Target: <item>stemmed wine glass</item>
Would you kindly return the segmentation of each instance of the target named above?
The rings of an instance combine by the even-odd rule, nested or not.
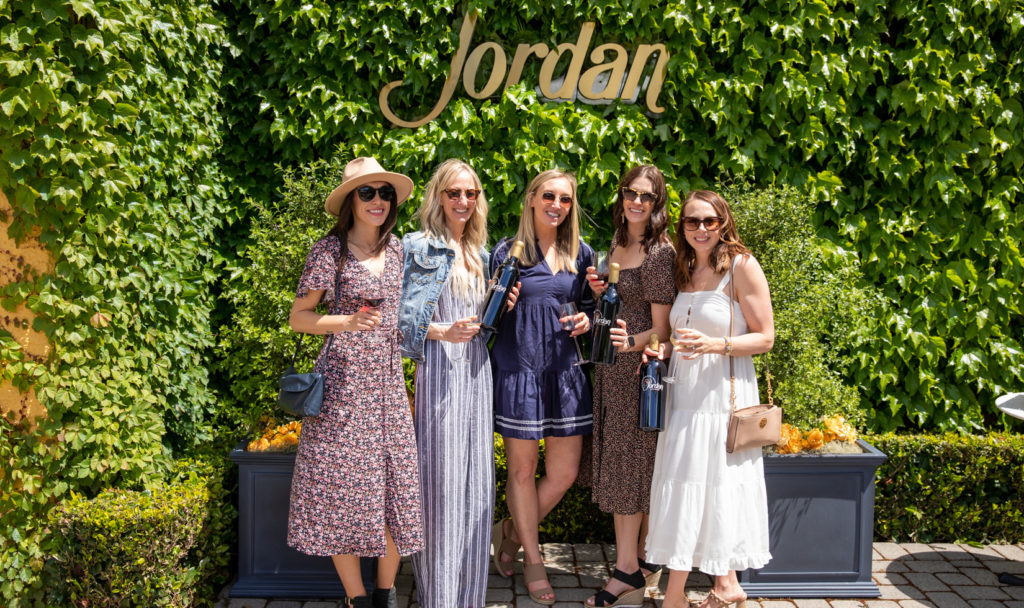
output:
[[[578,311],[574,302],[567,302],[560,304],[560,313],[562,317],[571,317],[576,315]],[[578,356],[578,360],[571,365],[578,366],[589,363],[589,360],[585,360],[582,354],[578,341],[578,336],[572,336],[573,340]],[[572,319],[562,322],[562,328],[567,331],[571,332],[575,327],[575,323]]]
[[[594,266],[599,280],[607,284],[609,273],[609,252],[605,250],[595,252],[595,259]]]

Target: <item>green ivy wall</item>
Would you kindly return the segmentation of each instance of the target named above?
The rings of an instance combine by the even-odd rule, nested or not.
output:
[[[7,604],[36,602],[46,548],[39,515],[72,489],[90,491],[111,484],[139,485],[164,473],[170,453],[206,443],[215,396],[209,385],[215,290],[230,288],[236,249],[246,240],[250,198],[273,204],[281,180],[278,167],[372,155],[423,184],[441,159],[460,156],[478,167],[492,202],[492,236],[512,232],[524,184],[538,171],[557,164],[579,173],[587,239],[607,244],[609,210],[618,173],[637,162],[654,162],[669,175],[672,197],[731,174],[804,188],[820,197],[815,222],[840,254],[855,255],[884,300],[851,339],[850,381],[860,389],[871,427],[967,430],[1001,423],[991,404],[995,395],[1024,385],[1022,162],[1024,9],[1019,1],[883,2],[624,1],[513,2],[242,1],[0,0],[0,189],[13,205],[7,234],[18,243],[36,235],[55,263],[52,273],[28,271],[0,288],[0,304],[9,312],[25,305],[53,349],[45,361],[29,358],[8,330],[0,331],[0,380],[34,392],[49,414],[35,425],[0,420],[0,594]],[[585,21],[596,21],[592,45],[663,43],[669,56],[658,117],[645,116],[643,104],[541,103],[534,92],[542,61],[527,61],[519,85],[500,96],[476,101],[459,88],[435,121],[417,129],[393,128],[378,109],[378,93],[389,81],[405,79],[392,98],[395,113],[406,119],[426,114],[440,96],[467,9],[478,15],[472,45],[497,40],[511,58],[518,43],[574,43]],[[410,229],[413,205],[405,205],[399,229]],[[485,59],[474,89],[485,86],[489,59]],[[230,340],[230,324],[224,320],[220,339]]]
[[[208,384],[206,349],[212,345],[211,288],[216,279],[212,240],[227,208],[224,181],[214,155],[221,147],[220,88],[225,41],[218,15],[206,4],[182,1],[26,0],[18,2],[0,1],[0,187],[13,207],[5,219],[9,238],[19,243],[37,240],[53,261],[52,269],[26,266],[15,280],[0,286],[0,303],[8,314],[23,305],[34,316],[30,328],[45,335],[51,347],[47,358],[33,357],[9,331],[0,331],[0,379],[24,391],[31,387],[47,414],[41,418],[2,418],[0,431],[0,605],[44,605],[45,560],[54,548],[45,513],[72,491],[88,493],[110,486],[138,487],[160,479],[168,470],[172,450],[190,448],[210,439],[206,418],[215,401]]]
[[[578,172],[583,206],[594,220],[586,231],[598,244],[608,241],[608,211],[617,174],[631,164],[647,160],[666,170],[676,194],[724,175],[748,174],[761,183],[780,182],[817,191],[821,201],[816,219],[823,235],[859,258],[867,278],[881,289],[885,302],[850,345],[855,358],[848,377],[861,389],[872,427],[879,430],[909,427],[963,431],[999,423],[993,401],[996,394],[1024,387],[1024,294],[1022,182],[1024,115],[1021,92],[1024,74],[1024,8],[1018,1],[888,2],[845,3],[821,0],[767,3],[731,0],[708,2],[598,1],[453,4],[418,0],[402,3],[259,2],[230,0],[223,6],[229,35],[235,48],[224,69],[229,86],[224,109],[230,132],[223,158],[235,184],[254,197],[272,201],[279,179],[274,168],[324,157],[378,156],[385,166],[410,173],[421,186],[437,163],[450,156],[465,158],[481,172],[492,203],[492,234],[497,237],[513,230],[523,186],[537,171],[556,164]],[[427,114],[441,94],[467,7],[478,11],[472,46],[498,40],[510,60],[518,43],[575,43],[583,22],[598,22],[591,47],[610,41],[632,48],[641,43],[663,42],[671,58],[659,102],[667,111],[649,120],[637,105],[543,104],[534,95],[541,60],[528,61],[519,86],[505,95],[481,101],[468,97],[461,86],[436,120],[416,130],[392,128],[378,108],[378,92],[392,80],[405,79],[391,97],[394,111],[405,120]],[[489,53],[474,85],[478,91],[486,82]]]

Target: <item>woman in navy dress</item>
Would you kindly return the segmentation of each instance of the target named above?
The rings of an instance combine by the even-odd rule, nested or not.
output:
[[[582,436],[592,432],[592,405],[589,383],[582,369],[572,364],[579,359],[572,340],[591,329],[588,314],[595,307],[586,279],[586,268],[593,265],[594,251],[580,239],[575,176],[553,169],[534,177],[527,190],[516,239],[526,244],[520,259],[521,285],[515,308],[506,313],[492,350],[494,373],[495,430],[503,436],[508,465],[507,502],[512,519],[497,522],[492,533],[493,557],[498,573],[507,577],[513,573],[513,561],[520,545],[524,548],[524,580],[532,600],[549,606],[556,601],[545,571],[538,544],[538,523],[555,507],[576,478],[582,447]],[[490,261],[492,272],[506,259],[512,242],[504,238],[492,251]],[[534,480],[539,457],[539,441],[545,440],[545,476],[538,481]],[[561,317],[560,304],[574,302],[579,312],[569,317]],[[572,332],[562,329],[563,320],[573,322]]]

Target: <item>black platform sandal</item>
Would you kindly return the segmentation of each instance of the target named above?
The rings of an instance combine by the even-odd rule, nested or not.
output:
[[[372,608],[397,608],[397,594],[394,587],[384,589],[378,588],[373,591],[372,600]]]
[[[593,598],[593,603],[586,603],[587,606],[592,606],[596,608],[631,607],[638,607],[643,605],[646,591],[646,580],[642,573],[639,569],[632,574],[628,574],[616,568],[613,572],[612,578],[620,581],[635,588],[624,592],[617,596],[603,588]]]
[[[346,597],[343,606],[347,608],[373,608],[371,601],[371,596],[366,595],[355,597]]]
[[[639,565],[642,570],[646,570],[649,574],[645,576],[647,588],[657,587],[660,580],[663,569],[663,565],[652,564],[642,559],[638,559]]]

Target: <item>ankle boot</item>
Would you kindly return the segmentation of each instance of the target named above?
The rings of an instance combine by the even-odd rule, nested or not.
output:
[[[397,595],[394,587],[383,589],[379,588],[374,590],[372,598],[372,608],[397,608]]]
[[[347,608],[372,608],[375,606],[371,602],[371,596],[366,595],[355,597],[346,597],[345,602],[343,606]]]

